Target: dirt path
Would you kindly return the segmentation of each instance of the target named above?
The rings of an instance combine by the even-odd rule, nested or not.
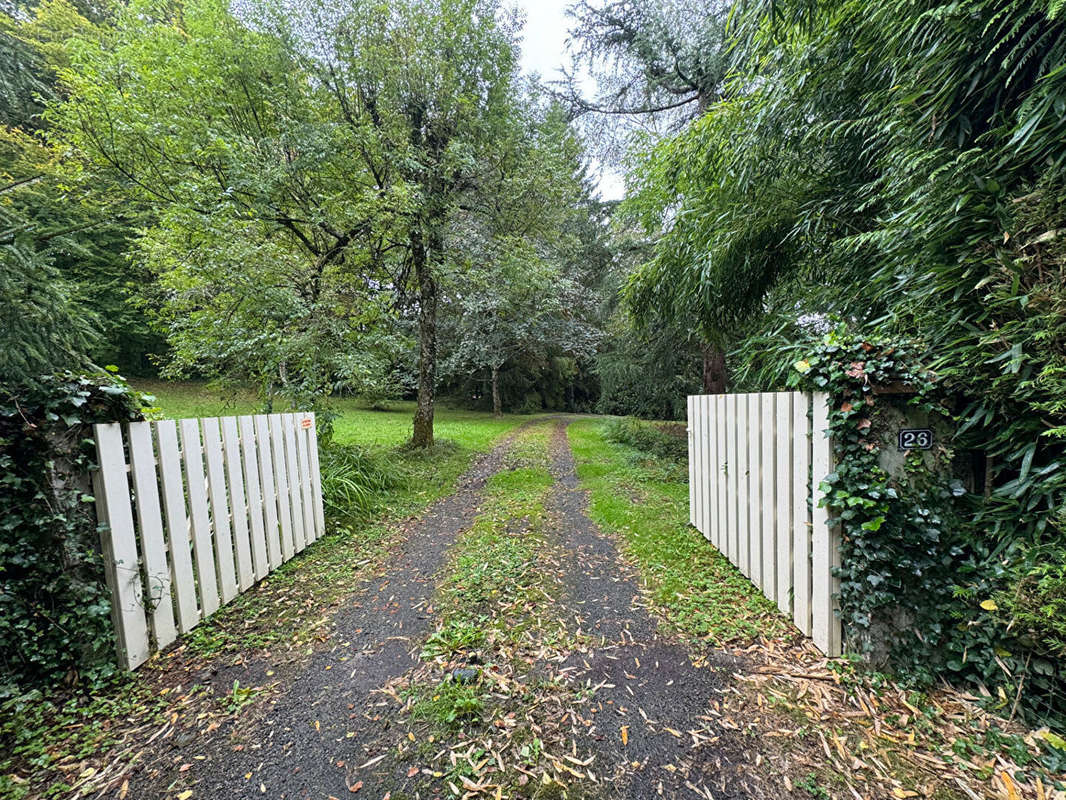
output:
[[[165,798],[191,785],[194,799],[269,798],[326,800],[354,796],[390,799],[496,795],[463,785],[451,791],[441,772],[410,765],[414,744],[452,754],[469,741],[466,758],[492,770],[492,748],[459,731],[456,742],[417,738],[404,717],[411,705],[388,687],[399,677],[417,671],[421,646],[435,625],[434,594],[450,548],[478,517],[486,483],[505,466],[521,428],[476,462],[453,495],[432,506],[392,554],[385,573],[372,580],[335,616],[331,635],[267,705],[249,710],[205,736],[176,735],[159,744],[130,783],[127,798]],[[563,688],[563,703],[530,712],[533,732],[561,717],[571,734],[572,765],[561,766],[580,779],[565,796],[640,798],[675,797],[741,798],[762,796],[750,780],[757,755],[717,722],[716,705],[733,664],[724,657],[694,657],[680,644],[661,634],[641,599],[636,577],[611,542],[587,517],[585,495],[578,487],[564,419],[552,424],[549,449],[552,484],[547,495],[545,536],[561,556],[543,569],[558,585],[559,618],[580,646],[532,666],[547,681]],[[542,774],[543,783],[523,777],[519,795],[544,798],[562,796]],[[238,678],[244,686],[267,682],[268,664],[245,664]],[[509,535],[525,536],[526,519],[502,521]],[[220,687],[232,684],[233,674],[215,676]],[[515,713],[491,723],[504,728]],[[509,769],[496,754],[501,774]]]
[[[734,664],[725,654],[694,658],[684,646],[659,632],[658,626],[643,604],[634,572],[619,555],[616,545],[586,516],[587,496],[579,487],[564,424],[555,430],[552,472],[557,481],[553,505],[557,530],[565,549],[573,556],[566,576],[567,594],[581,628],[600,642],[590,653],[572,655],[566,665],[575,680],[602,686],[596,695],[596,721],[586,730],[617,781],[612,796],[639,799],[662,797],[758,797],[757,787],[750,784],[744,765],[753,757],[717,721],[715,704]],[[620,746],[623,726],[626,731],[626,744]]]

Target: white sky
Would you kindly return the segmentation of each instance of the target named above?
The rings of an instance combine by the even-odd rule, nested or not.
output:
[[[567,8],[575,0],[513,0],[513,4],[525,13],[526,21],[523,36],[521,65],[524,72],[528,74],[539,73],[546,82],[561,77],[559,67],[571,63],[566,41],[571,20],[565,13]],[[619,200],[624,194],[624,183],[622,175],[612,170],[602,168],[595,160],[591,165],[591,170],[598,180],[599,193],[604,200]]]

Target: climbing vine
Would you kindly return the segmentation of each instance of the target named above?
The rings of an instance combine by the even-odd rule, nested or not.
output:
[[[95,422],[140,420],[143,398],[114,375],[82,376],[66,373],[0,392],[0,484],[4,499],[0,522],[0,698],[40,684],[102,676],[114,668],[109,598],[100,559],[90,475],[95,462],[91,425]]]
[[[1061,571],[1053,564],[1011,593],[1001,588],[1010,585],[1012,567],[1005,548],[991,549],[978,519],[983,487],[966,454],[954,450],[955,399],[923,365],[916,349],[906,345],[857,339],[837,330],[794,365],[790,382],[797,387],[829,394],[829,425],[833,439],[834,469],[821,483],[831,523],[840,527],[841,547],[839,603],[848,649],[880,667],[888,666],[926,684],[938,677],[962,678],[990,688],[1008,710],[1031,711],[1044,722],[1066,719],[1063,669],[1044,653],[1060,644],[1042,612],[1062,605],[1054,590],[1062,584]],[[896,432],[909,426],[932,430],[932,448],[900,450]],[[1033,629],[1043,631],[1044,645],[1034,641]],[[1038,598],[1025,604],[1022,590]]]
[[[946,410],[938,401],[935,377],[921,368],[915,354],[908,347],[850,340],[834,333],[795,367],[796,384],[829,394],[830,400],[829,422],[834,444],[834,471],[824,478],[825,504],[841,532],[840,607],[849,647],[880,663],[904,661],[910,671],[928,677],[944,633],[947,608],[952,604],[952,570],[958,551],[948,524],[953,515],[953,493],[963,492],[960,482],[945,486],[939,475],[953,456],[949,446],[939,440],[928,453],[911,449],[889,464],[887,438],[896,421],[917,416],[936,428],[949,418]]]

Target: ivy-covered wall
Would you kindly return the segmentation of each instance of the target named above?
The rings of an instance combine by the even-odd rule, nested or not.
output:
[[[903,344],[864,341],[833,332],[809,356],[794,364],[792,383],[800,388],[827,392],[831,398],[829,420],[834,442],[834,471],[825,478],[826,506],[841,532],[840,609],[848,649],[880,668],[889,667],[925,684],[941,677],[979,682],[1042,722],[1066,723],[1066,572],[1061,564],[1045,564],[1034,572],[1024,554],[1032,547],[1025,526],[1019,525],[1012,537],[993,536],[982,523],[981,508],[986,500],[982,453],[956,450],[956,409],[960,402],[923,368],[920,354]],[[932,448],[899,450],[897,435],[900,428],[930,428],[933,432]]]
[[[80,376],[68,373],[0,391],[0,584],[0,698],[35,685],[99,677],[115,669],[109,594],[104,579],[89,476],[96,463],[91,425],[97,422],[141,419],[141,397],[115,376]]]

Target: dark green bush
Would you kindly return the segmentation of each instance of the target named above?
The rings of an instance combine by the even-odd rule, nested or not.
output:
[[[1061,662],[1066,662],[1066,545],[1060,542],[1033,549],[1015,571],[1010,589],[997,595],[995,602],[1008,619],[1008,627],[1033,650],[1043,656]]]
[[[102,677],[114,670],[114,649],[109,596],[103,574],[89,476],[95,462],[92,423],[141,419],[142,398],[119,379],[108,376],[78,376],[70,373],[41,379],[31,386],[9,387],[0,392],[0,542],[0,696],[63,679]]]
[[[649,422],[629,417],[610,419],[605,424],[606,437],[611,441],[625,445],[663,459],[682,461],[686,459],[688,446],[684,428],[678,424]]]

